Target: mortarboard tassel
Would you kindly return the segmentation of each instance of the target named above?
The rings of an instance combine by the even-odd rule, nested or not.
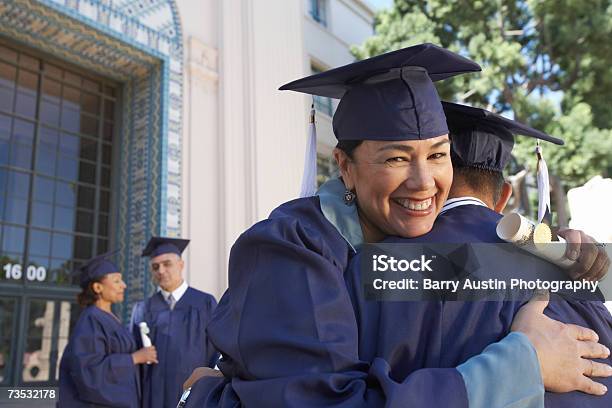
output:
[[[550,225],[552,216],[550,202],[550,188],[549,175],[547,165],[542,153],[542,149],[538,141],[536,146],[537,166],[537,177],[538,199],[538,222],[540,223],[544,222]]]
[[[314,196],[316,192],[317,162],[317,141],[315,117],[314,101],[311,107],[308,142],[306,148],[304,169],[300,194],[300,198]]]

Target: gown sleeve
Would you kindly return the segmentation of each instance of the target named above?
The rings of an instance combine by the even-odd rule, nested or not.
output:
[[[144,321],[144,301],[141,301],[134,304],[131,315],[130,322],[127,328],[131,332],[136,343],[139,349],[142,347],[142,339],[140,333],[139,323]]]
[[[92,403],[120,407],[130,407],[136,387],[135,382],[135,366],[130,353],[117,353],[109,354],[110,342],[116,340],[106,336],[100,323],[91,316],[87,316],[85,320],[77,327],[73,336],[74,341],[72,351],[68,361],[69,369],[80,399]]]
[[[549,304],[545,310],[545,314],[551,318],[565,323],[574,324],[594,330],[599,336],[599,342],[612,350],[612,316],[602,301],[592,301],[576,300],[563,295],[552,294]],[[596,396],[576,391],[566,393],[557,393],[547,392],[545,398],[547,407],[563,408],[568,407],[605,408],[612,407],[612,392],[608,391],[604,396]],[[600,377],[591,379],[606,386],[608,390],[612,390],[612,377]],[[594,361],[612,365],[612,355],[605,359],[594,359]]]
[[[362,358],[378,360],[373,357],[381,354],[392,361],[400,354],[409,350],[413,353],[425,353],[419,355],[420,362],[413,365],[417,367],[425,367],[440,364],[439,345],[446,341],[445,354],[453,351],[453,341],[462,342],[449,331],[441,332],[435,329],[440,323],[440,314],[447,313],[452,316],[446,309],[453,310],[455,302],[449,302],[439,310],[432,301],[412,301],[394,302],[393,307],[383,308],[384,301],[367,301],[362,287],[361,270],[363,251],[354,257],[344,275],[348,291],[353,303],[360,333],[360,354]],[[510,333],[499,341],[491,344],[456,367],[464,381],[469,407],[544,408],[544,389],[536,350],[523,333]],[[493,329],[483,324],[483,319],[493,311],[496,315],[500,302],[481,302],[482,309],[476,314],[454,315],[455,323],[461,323],[455,328],[477,337],[482,329],[484,337]],[[395,373],[402,378],[408,368],[393,366]],[[431,370],[426,368],[408,374],[406,381],[416,374]],[[416,336],[406,335],[409,329],[417,332]],[[391,321],[404,326],[394,329]],[[380,326],[381,320],[385,321],[386,329]],[[428,392],[437,393],[438,389],[433,388]],[[390,336],[389,330],[398,332]],[[446,336],[441,343],[440,336]]]
[[[220,354],[215,348],[211,341],[209,336],[206,334],[206,360],[208,363],[207,367],[213,368],[216,366],[219,359]],[[208,314],[207,325],[214,311],[217,306],[217,302],[213,296],[209,296],[208,303]]]
[[[463,378],[456,368],[423,369],[414,372],[401,383],[391,379],[389,366],[382,358],[369,362],[360,361],[358,354],[358,332],[356,318],[344,279],[342,263],[337,261],[337,249],[327,245],[332,239],[316,230],[304,228],[298,221],[286,222],[268,220],[258,224],[241,236],[233,248],[230,256],[229,289],[221,300],[208,329],[212,341],[224,355],[219,365],[226,377],[232,379],[223,387],[217,387],[215,392],[226,395],[228,386],[244,406],[289,407],[356,407],[377,406],[427,407],[438,406],[465,408],[469,405]],[[203,402],[217,399],[204,395]]]
[[[544,406],[544,389],[536,350],[525,335],[517,332],[509,334],[500,341],[487,346],[482,353],[471,358],[457,367],[465,381],[470,407],[540,408]]]

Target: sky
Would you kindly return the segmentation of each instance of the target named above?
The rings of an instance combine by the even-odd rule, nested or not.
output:
[[[389,8],[393,5],[393,0],[368,0],[366,1],[378,10],[384,8]]]

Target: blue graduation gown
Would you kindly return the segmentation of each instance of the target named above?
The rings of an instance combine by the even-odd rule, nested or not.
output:
[[[140,393],[136,366],[134,365],[131,354],[136,350],[136,345],[130,332],[113,316],[95,306],[88,306],[81,314],[73,330],[62,357],[60,365],[59,394],[58,408],[87,407],[116,407],[135,408],[140,407],[139,400]]]
[[[143,408],[156,408],[175,407],[182,393],[182,385],[196,367],[214,367],[219,355],[208,339],[206,333],[206,327],[217,302],[213,296],[193,288],[189,287],[171,311],[160,291],[135,307],[132,318],[132,330],[137,342],[141,345],[139,323],[145,321],[150,329],[150,337],[158,353],[158,364],[142,365]]]
[[[385,359],[391,364],[393,378],[400,381],[411,372],[426,367],[453,367],[480,353],[488,344],[498,341],[508,334],[514,315],[523,302],[443,302],[369,302],[364,300],[360,285],[360,258],[356,257],[347,272],[347,280],[359,323],[359,334],[361,339],[366,339],[376,332],[376,338],[360,342],[360,357],[367,359],[379,357]],[[502,243],[494,230],[501,215],[484,206],[466,205],[451,209],[439,216],[431,232],[421,237],[410,239],[391,237],[384,242],[400,243],[437,242],[451,243],[478,242]],[[562,322],[576,324],[593,329],[598,333],[602,344],[612,349],[612,317],[601,301],[576,301],[566,294],[551,295],[551,301],[545,312],[549,317]],[[602,397],[593,396],[578,392],[560,394],[546,392],[545,397],[546,407],[612,407],[612,393]],[[548,270],[564,280],[565,276],[563,271],[551,264],[529,254],[517,251],[504,263],[503,256],[491,267],[518,270],[537,265],[538,270]],[[612,390],[612,378],[594,378]],[[608,359],[601,361],[611,364],[612,358]],[[419,331],[411,330],[415,327],[421,327]],[[487,265],[481,265],[482,269],[487,270]]]
[[[229,271],[229,288],[221,299],[208,328],[210,339],[224,356],[218,364],[226,378],[206,378],[194,384],[186,407],[231,407],[243,405],[249,407],[375,407],[386,406],[443,407],[468,407],[468,399],[464,379],[458,369],[451,367],[427,368],[414,371],[400,379],[392,373],[393,367],[382,358],[362,359],[359,353],[362,341],[377,341],[371,336],[360,338],[356,315],[343,274],[354,253],[352,247],[322,213],[318,196],[288,202],[275,209],[268,219],[258,223],[244,233],[231,249]]]

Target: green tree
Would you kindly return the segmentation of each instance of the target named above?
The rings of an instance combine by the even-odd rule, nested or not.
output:
[[[444,99],[480,106],[505,114],[566,140],[566,147],[544,146],[549,168],[563,180],[567,189],[582,184],[597,173],[608,177],[612,171],[612,104],[606,102],[612,93],[612,0],[429,0],[395,0],[393,8],[378,13],[376,20],[376,34],[360,46],[352,49],[357,58],[364,58],[423,42],[432,42],[471,58],[483,65],[483,73],[458,76],[450,80],[437,83],[440,96]],[[534,167],[534,141],[518,138],[515,157],[521,162]]]

